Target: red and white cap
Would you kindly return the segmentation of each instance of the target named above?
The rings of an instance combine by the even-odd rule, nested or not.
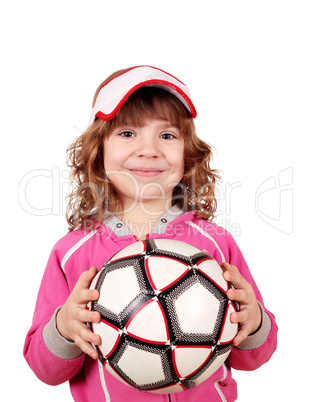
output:
[[[117,75],[104,84],[99,91],[97,98],[90,117],[89,126],[95,121],[96,117],[106,121],[111,120],[118,112],[130,95],[139,88],[144,86],[153,87],[158,87],[169,92],[179,99],[189,111],[193,119],[197,114],[196,110],[190,98],[189,90],[187,86],[175,77],[160,69],[153,67],[144,65],[131,68]]]

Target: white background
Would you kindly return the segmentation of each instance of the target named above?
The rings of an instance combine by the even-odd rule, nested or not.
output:
[[[0,90],[1,102],[1,213],[2,217],[1,288],[2,293],[1,360],[3,371],[0,390],[2,400],[17,401],[31,396],[32,401],[71,401],[68,385],[50,387],[38,381],[22,357],[24,339],[31,322],[37,292],[50,250],[67,229],[64,213],[68,184],[65,152],[68,145],[85,129],[91,109],[92,96],[99,83],[115,70],[135,65],[146,64],[157,66],[180,78],[189,86],[198,114],[196,125],[199,135],[216,148],[213,167],[221,169],[223,179],[219,199],[219,213],[217,222],[233,233],[248,262],[268,308],[275,313],[279,327],[278,349],[268,364],[253,372],[233,372],[238,382],[240,402],[305,400],[308,382],[307,365],[309,353],[306,323],[308,317],[309,264],[308,259],[308,151],[310,91],[309,26],[310,15],[308,1],[161,1],[58,1],[13,1],[1,4],[0,16],[1,58]]]

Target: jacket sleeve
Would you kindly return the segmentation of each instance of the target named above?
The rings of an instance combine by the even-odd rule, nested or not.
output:
[[[74,342],[70,342],[61,336],[57,331],[55,318],[59,308],[64,304],[70,293],[65,275],[60,265],[59,255],[56,245],[51,253],[41,284],[38,295],[33,318],[32,326],[27,334],[24,346],[24,356],[30,367],[38,378],[45,383],[52,385],[57,385],[70,379],[80,371],[83,365],[85,356]]]
[[[227,262],[236,266],[241,274],[251,285],[254,291],[262,313],[262,322],[260,327],[255,333],[251,335],[237,347],[233,347],[231,354],[229,356],[227,363],[232,367],[236,369],[250,371],[258,368],[269,360],[276,349],[277,345],[277,326],[274,315],[266,309],[260,292],[252,276],[245,260],[233,237],[229,234],[227,234],[228,243],[228,249],[225,256]]]

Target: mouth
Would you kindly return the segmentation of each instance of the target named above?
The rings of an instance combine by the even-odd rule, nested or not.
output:
[[[164,171],[160,169],[146,168],[142,168],[136,167],[138,168],[129,169],[129,171],[135,175],[143,177],[154,177],[162,173]]]

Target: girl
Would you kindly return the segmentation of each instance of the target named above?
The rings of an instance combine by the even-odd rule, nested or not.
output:
[[[231,375],[231,367],[241,370],[254,370],[269,360],[276,347],[277,326],[273,315],[265,309],[262,298],[244,259],[233,238],[229,233],[212,222],[216,208],[214,189],[219,176],[210,166],[211,148],[196,136],[193,120],[196,112],[187,87],[178,79],[159,69],[148,66],[139,66],[114,73],[100,85],[94,97],[93,108],[88,129],[68,148],[70,165],[76,186],[70,196],[67,214],[70,232],[56,244],[51,253],[39,292],[32,326],[26,337],[24,355],[31,368],[42,381],[54,385],[69,381],[74,401],[180,401],[236,401],[238,388]],[[88,301],[99,299],[98,291],[89,289],[89,285],[100,267],[114,254],[129,244],[145,238],[169,238],[184,241],[205,250],[225,268],[224,278],[235,286],[227,292],[228,297],[239,302],[241,311],[230,314],[231,321],[239,324],[240,329],[233,342],[234,347],[226,362],[204,383],[188,391],[169,395],[161,395],[141,392],[119,382],[103,368],[91,343],[99,345],[101,338],[87,329],[85,322],[100,322],[100,315],[85,308]]]

